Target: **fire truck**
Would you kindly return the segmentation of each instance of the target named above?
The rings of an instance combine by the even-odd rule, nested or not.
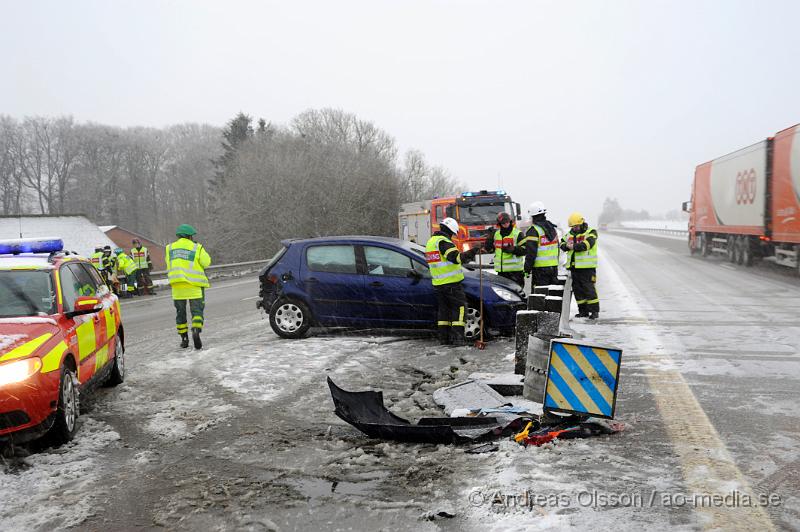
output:
[[[424,245],[430,237],[438,228],[439,221],[449,216],[459,222],[459,230],[452,241],[463,251],[478,246],[488,235],[496,230],[496,218],[498,213],[506,211],[519,222],[522,218],[519,203],[512,202],[511,197],[503,190],[482,190],[474,192],[465,192],[459,195],[412,202],[401,205],[398,217],[399,235],[401,239]]]
[[[696,168],[691,201],[684,203],[683,210],[690,213],[689,230],[689,245],[691,252],[705,256],[716,254],[724,256],[731,262],[750,266],[755,259],[769,259],[780,265],[793,268],[800,272],[800,125],[795,125],[753,145],[700,165]]]

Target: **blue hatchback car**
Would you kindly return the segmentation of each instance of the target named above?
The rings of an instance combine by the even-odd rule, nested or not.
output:
[[[256,305],[269,313],[270,324],[275,333],[284,338],[303,338],[311,326],[382,328],[436,328],[436,299],[424,253],[424,248],[414,243],[392,238],[369,236],[338,236],[298,240],[284,240],[281,248],[260,273],[260,299]],[[483,292],[484,326],[506,334],[513,332],[517,310],[525,308],[525,294],[519,285],[491,273],[484,273]],[[478,273],[465,269],[464,288],[468,302],[465,330],[468,338],[476,338],[480,332],[480,285]]]

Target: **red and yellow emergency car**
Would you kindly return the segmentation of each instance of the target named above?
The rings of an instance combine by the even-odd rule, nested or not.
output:
[[[61,239],[20,239],[0,241],[0,442],[24,442],[47,434],[56,444],[71,440],[77,429],[80,395],[100,385],[118,385],[124,380],[124,335],[118,299],[108,288],[89,261],[73,253],[64,251]]]

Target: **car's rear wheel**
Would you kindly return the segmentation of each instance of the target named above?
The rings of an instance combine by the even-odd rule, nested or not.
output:
[[[59,391],[58,404],[55,415],[55,421],[48,434],[50,441],[57,446],[68,442],[72,440],[78,428],[79,406],[79,392],[77,384],[77,380],[75,372],[70,367],[66,366],[62,368],[59,386]]]
[[[124,349],[118,333],[115,341],[115,355],[112,368],[106,384],[109,386],[116,386],[124,382],[125,374],[125,366]]]
[[[293,339],[305,337],[311,325],[312,321],[311,312],[305,304],[296,300],[285,298],[280,298],[271,306],[269,317],[271,327],[276,334],[282,338]]]
[[[479,308],[471,306],[469,303],[465,313],[465,335],[466,339],[472,341],[480,338],[480,316],[481,316]]]

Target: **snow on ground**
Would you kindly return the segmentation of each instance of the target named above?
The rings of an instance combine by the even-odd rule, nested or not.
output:
[[[639,221],[627,221],[619,222],[619,224],[622,228],[635,229],[654,229],[677,230],[688,231],[688,220],[641,220]]]
[[[119,434],[105,423],[90,418],[82,419],[80,429],[74,441],[57,449],[51,449],[37,453],[23,459],[3,459],[5,467],[0,473],[0,529],[7,531],[40,530],[77,526],[94,513],[99,494],[93,489],[102,474],[104,463],[109,449],[118,445]]]

